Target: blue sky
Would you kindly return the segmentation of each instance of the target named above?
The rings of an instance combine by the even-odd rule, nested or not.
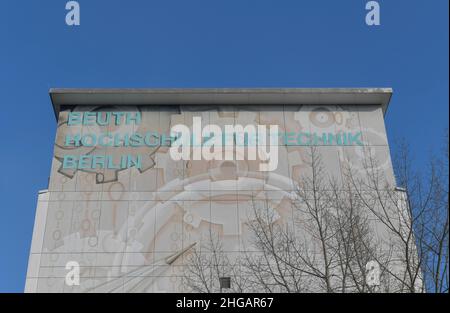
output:
[[[0,91],[1,95],[0,128],[2,136],[0,187],[1,204],[0,209],[0,292],[23,292],[34,219],[37,191],[47,187],[56,125],[47,89],[54,87],[393,87],[394,93],[386,119],[389,141],[404,137],[410,142],[419,167],[423,165],[431,149],[439,147],[444,131],[448,126],[449,95],[448,90],[448,0],[381,0],[381,26],[369,28],[365,23],[365,0],[180,0],[129,0],[81,0],[81,26],[71,28],[65,24],[65,0],[2,0],[0,6]]]

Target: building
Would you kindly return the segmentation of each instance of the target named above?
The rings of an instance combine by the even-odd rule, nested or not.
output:
[[[282,89],[50,89],[50,95],[57,123],[56,139],[48,189],[39,193],[25,292],[176,292],[188,290],[183,280],[183,268],[188,253],[200,246],[210,232],[218,235],[223,244],[223,251],[233,257],[243,253],[248,234],[246,226],[256,202],[270,207],[278,219],[289,220],[292,213],[292,196],[303,176],[311,173],[311,150],[319,151],[327,176],[342,184],[344,167],[350,165],[364,177],[364,166],[368,153],[377,161],[376,167],[383,173],[387,184],[395,185],[384,119],[392,93],[388,88],[319,89],[286,88]],[[67,273],[73,269],[68,262],[76,262],[80,269],[80,285],[66,283]]]

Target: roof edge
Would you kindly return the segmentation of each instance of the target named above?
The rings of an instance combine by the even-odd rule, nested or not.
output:
[[[228,104],[233,105],[248,104],[301,104],[322,105],[333,104],[337,105],[344,104],[378,104],[382,106],[383,111],[385,115],[393,92],[393,88],[110,88],[51,88],[49,92],[56,119],[62,105],[172,105],[185,105]]]

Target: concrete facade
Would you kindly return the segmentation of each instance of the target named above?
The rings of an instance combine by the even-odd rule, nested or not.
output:
[[[58,124],[49,187],[39,194],[25,292],[179,292],[186,291],[182,278],[184,255],[195,245],[200,245],[207,233],[214,232],[223,240],[225,252],[238,255],[244,249],[247,236],[246,223],[250,217],[252,203],[270,204],[280,219],[289,220],[292,213],[291,195],[299,181],[310,173],[310,153],[313,146],[320,154],[328,174],[338,181],[342,181],[342,169],[349,164],[363,172],[363,164],[368,154],[374,157],[390,184],[395,184],[384,120],[392,90],[376,88],[356,89],[148,89],[90,90],[54,89],[50,93]],[[278,140],[278,165],[274,171],[261,172],[258,167],[260,160],[174,160],[170,156],[169,147],[161,144],[150,146],[67,146],[67,135],[109,133],[115,135],[155,132],[168,135],[173,124],[183,124],[192,128],[193,117],[202,117],[203,124],[228,125],[276,125],[282,133],[360,134],[361,144],[342,142],[338,144],[320,142],[308,145]],[[117,162],[121,155],[142,155],[140,168],[132,167],[122,169],[100,168],[71,169],[63,167],[63,158],[67,155],[109,155]],[[140,112],[140,124],[68,125],[69,112]],[[69,261],[79,262],[81,269],[80,286],[65,285],[66,265]]]

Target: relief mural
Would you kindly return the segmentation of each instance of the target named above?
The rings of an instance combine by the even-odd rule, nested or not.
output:
[[[60,111],[49,189],[49,199],[37,288],[38,292],[177,292],[189,291],[183,283],[183,266],[186,256],[208,238],[211,231],[223,239],[224,251],[232,257],[246,249],[247,231],[245,225],[252,216],[252,205],[256,203],[270,207],[278,219],[288,220],[292,215],[292,193],[303,177],[311,172],[310,161],[311,149],[317,149],[330,176],[338,180],[342,179],[341,169],[349,164],[363,172],[363,162],[369,153],[394,182],[382,111],[379,106],[173,106],[76,107],[69,111]],[[182,124],[192,128],[193,117],[202,117],[202,124],[229,125],[278,125],[278,131],[284,133],[297,132],[337,134],[348,132],[361,133],[362,145],[319,144],[314,146],[285,144],[282,139],[278,141],[278,164],[274,171],[259,171],[260,159],[249,160],[244,157],[231,160],[184,160],[174,161],[169,152],[170,146],[160,142],[152,146],[127,147],[123,146],[68,146],[64,143],[68,135],[79,133],[99,134],[103,133],[118,134],[155,132],[168,135],[173,125]],[[111,155],[115,162],[119,162],[122,155],[141,155],[139,168],[133,166],[122,168],[63,168],[63,158],[67,155]],[[71,112],[140,112],[140,123],[116,123],[68,126],[68,117]],[[68,287],[64,282],[66,263],[72,259],[80,263],[81,285]]]

